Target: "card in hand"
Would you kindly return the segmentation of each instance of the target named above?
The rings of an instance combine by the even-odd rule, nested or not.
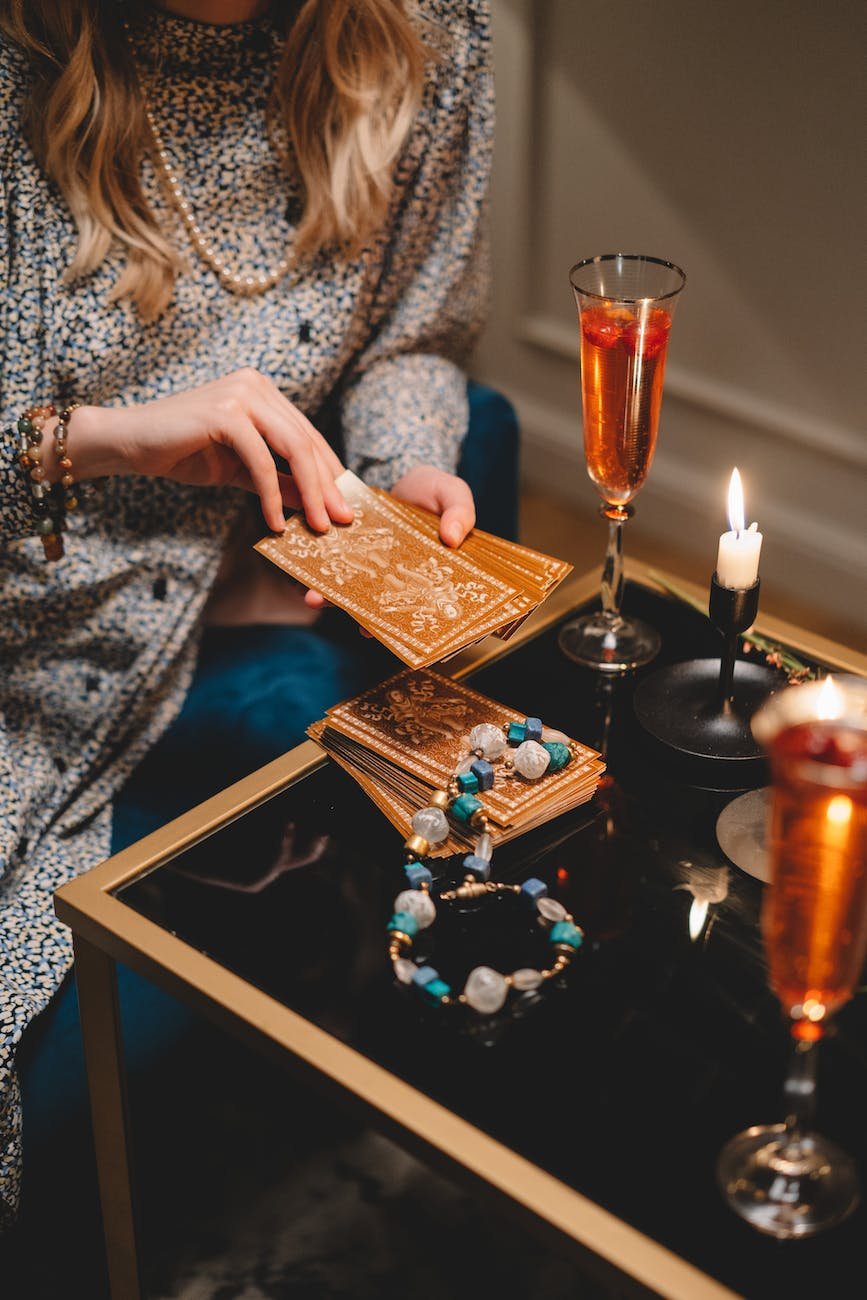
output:
[[[356,517],[348,526],[333,525],[325,534],[316,534],[299,514],[291,518],[282,536],[263,538],[255,548],[300,581],[352,615],[355,620],[412,665],[433,663],[461,646],[466,626],[497,624],[496,611],[506,607],[514,593],[510,585],[487,573],[455,551],[445,548],[390,508],[388,499],[374,493],[348,471],[336,481]]]

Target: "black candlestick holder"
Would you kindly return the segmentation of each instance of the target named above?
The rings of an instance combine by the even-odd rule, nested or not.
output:
[[[760,581],[743,590],[724,588],[713,574],[710,587],[709,616],[724,638],[721,659],[694,659],[655,671],[634,692],[634,709],[643,730],[676,752],[703,760],[731,764],[762,764],[762,750],[751,733],[750,720],[760,705],[781,683],[780,675],[768,667],[737,658],[738,639],[755,621],[759,601]]]

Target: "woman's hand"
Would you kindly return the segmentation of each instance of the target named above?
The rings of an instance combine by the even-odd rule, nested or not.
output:
[[[458,548],[475,524],[475,508],[471,489],[465,481],[456,476],[430,466],[421,465],[414,468],[400,479],[392,488],[392,494],[399,499],[440,515],[440,536],[445,545]]]
[[[440,537],[447,546],[458,547],[475,524],[475,508],[471,490],[464,480],[433,467],[423,465],[415,467],[400,479],[392,489],[392,494],[399,499],[440,515]],[[304,601],[313,608],[320,608],[327,603],[320,593],[308,590]]]
[[[284,530],[284,507],[302,508],[311,527],[326,532],[331,522],[350,523],[354,514],[333,482],[344,468],[324,438],[270,380],[250,367],[193,390],[123,409],[82,407],[73,414],[70,430],[70,450],[78,479],[125,473],[164,477],[199,486],[234,486],[255,492],[260,498],[265,521],[273,531]],[[288,462],[292,476],[278,473],[271,450]]]

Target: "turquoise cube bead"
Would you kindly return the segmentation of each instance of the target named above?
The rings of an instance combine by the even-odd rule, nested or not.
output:
[[[423,884],[431,885],[433,879],[432,874],[429,869],[422,864],[418,863],[410,863],[405,866],[405,874],[407,882],[412,889],[420,889]]]
[[[483,804],[471,794],[461,794],[454,801],[451,806],[450,810],[453,816],[458,820],[467,823],[476,812],[483,809]]]
[[[472,770],[458,775],[457,780],[458,785],[462,793],[471,794],[477,793],[479,789],[479,781],[474,772]]]
[[[508,727],[507,738],[508,745],[517,746],[524,742],[526,738],[526,728],[525,724],[511,722]]]
[[[572,754],[568,746],[560,742],[542,742],[543,747],[550,755],[549,772],[554,772],[565,768],[571,760]]]
[[[418,923],[415,917],[411,913],[405,912],[396,912],[392,916],[387,926],[387,931],[400,931],[412,939],[418,932]]]
[[[439,974],[433,966],[425,965],[416,969],[412,976],[412,983],[420,990],[431,981],[439,979]]]
[[[471,772],[477,778],[479,790],[485,791],[493,788],[495,777],[495,773],[491,763],[484,759],[477,759],[472,765]]]
[[[433,1005],[439,1005],[442,998],[450,994],[451,988],[446,982],[439,978],[435,978],[427,982],[421,989],[421,994],[425,1001]]]
[[[556,944],[565,944],[575,949],[580,948],[583,942],[583,932],[575,925],[566,921],[561,921],[554,924],[549,931],[549,941]]]

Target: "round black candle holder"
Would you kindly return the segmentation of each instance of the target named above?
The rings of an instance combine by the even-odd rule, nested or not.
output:
[[[724,637],[721,659],[694,659],[657,670],[636,688],[633,708],[642,727],[651,736],[678,753],[708,762],[755,765],[758,772],[763,762],[763,751],[751,733],[750,720],[758,708],[781,683],[781,674],[765,666],[737,659],[738,637],[754,623],[758,608],[760,581],[741,591],[721,586],[715,573],[711,581],[709,611],[711,620]]]

